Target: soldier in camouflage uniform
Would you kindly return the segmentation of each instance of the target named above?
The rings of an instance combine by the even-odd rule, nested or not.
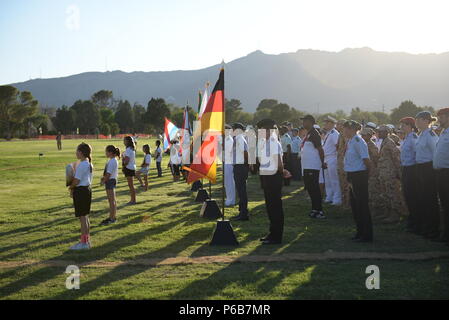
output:
[[[343,125],[347,120],[338,120],[336,128],[340,133],[337,145],[337,168],[339,179],[342,197],[342,206],[349,208],[349,186],[344,168],[344,159],[346,148],[346,140],[343,134],[342,135]]]
[[[379,202],[379,197],[378,172],[377,167],[379,156],[379,152],[377,147],[372,138],[375,132],[370,128],[366,127],[361,130],[360,134],[367,144],[369,156],[372,163],[372,166],[368,183],[369,197],[369,201],[370,211],[373,218],[374,218],[380,214],[375,210],[377,209],[375,204]]]
[[[383,140],[380,148],[377,168],[378,174],[378,182],[379,188],[377,193],[379,201],[376,202],[376,211],[378,210],[379,214],[378,218],[385,223],[394,223],[399,221],[401,216],[405,212],[404,207],[405,207],[400,185],[400,176],[401,171],[400,162],[400,151],[396,144],[389,136],[390,129],[386,126],[379,126],[378,131],[379,137]]]

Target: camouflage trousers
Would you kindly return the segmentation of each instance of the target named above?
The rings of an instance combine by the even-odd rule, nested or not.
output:
[[[338,173],[341,191],[342,199],[342,206],[348,208],[350,207],[350,201],[349,184],[348,184],[346,172],[344,171],[343,167],[344,166],[339,163],[338,168]]]
[[[380,202],[379,191],[378,174],[376,169],[373,169],[373,170],[370,175],[368,183],[369,197],[369,202],[370,212],[373,219],[378,219],[381,215],[382,209],[376,205]]]
[[[400,181],[398,178],[387,175],[382,175],[379,173],[376,180],[375,195],[372,203],[373,207],[373,218],[381,220],[384,222],[391,223],[398,222],[402,216],[408,215],[404,200]]]

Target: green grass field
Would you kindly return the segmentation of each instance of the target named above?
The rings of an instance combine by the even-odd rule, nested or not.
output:
[[[283,246],[261,246],[258,239],[266,233],[268,224],[258,177],[249,177],[250,221],[233,223],[240,245],[236,247],[210,247],[209,242],[216,222],[199,218],[200,204],[194,202],[194,195],[183,181],[173,183],[165,161],[164,178],[156,178],[153,162],[148,193],[139,191],[136,206],[126,207],[129,197],[124,176],[120,176],[117,190],[119,210],[117,223],[108,227],[97,226],[109,214],[106,194],[99,182],[106,160],[103,149],[110,141],[88,141],[94,148],[94,197],[91,216],[91,234],[93,249],[81,252],[71,252],[67,249],[79,239],[79,223],[74,217],[71,199],[65,187],[65,164],[74,161],[76,145],[82,141],[64,140],[63,151],[57,151],[55,141],[23,141],[1,142],[0,177],[0,299],[292,299],[384,299],[449,298],[449,250],[445,245],[428,241],[405,232],[404,224],[394,225],[374,225],[375,241],[372,245],[352,243],[349,238],[355,233],[350,211],[326,207],[328,219],[319,222],[308,218],[309,202],[301,183],[295,182],[284,190],[285,230]],[[81,287],[78,291],[65,289],[66,265],[92,263],[81,268]],[[379,265],[381,277],[381,290],[367,290],[365,268],[370,265]],[[166,258],[191,257],[197,262],[163,263]],[[154,141],[139,140],[138,164],[142,159],[141,145],[149,142],[154,149]],[[425,259],[426,255],[438,252],[448,253],[444,258]],[[221,199],[221,184],[213,185],[213,197]],[[236,208],[225,209],[227,217],[238,213]],[[423,259],[409,260],[407,254],[422,255]],[[336,258],[320,259],[327,254],[335,254]],[[299,259],[298,254],[317,259]],[[337,258],[340,252],[345,253],[345,259]],[[111,141],[121,147],[121,141]],[[39,161],[38,153],[45,153]],[[389,258],[380,254],[392,254]]]

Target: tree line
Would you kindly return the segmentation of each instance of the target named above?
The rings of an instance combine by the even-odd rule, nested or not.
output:
[[[8,85],[0,87],[0,136],[9,140],[14,137],[25,138],[32,137],[38,134],[55,134],[59,132],[66,134],[92,134],[115,135],[119,133],[139,133],[158,134],[163,132],[165,116],[174,122],[178,127],[182,127],[184,108],[168,103],[163,98],[151,98],[146,107],[136,103],[132,104],[127,100],[115,99],[111,90],[101,90],[95,93],[87,100],[78,100],[71,106],[63,106],[56,108],[40,107],[38,102],[28,90],[20,92],[17,88]],[[226,123],[238,122],[255,125],[260,119],[271,118],[278,123],[286,121],[292,122],[294,126],[301,126],[300,118],[307,113],[274,99],[263,99],[258,105],[255,113],[245,112],[240,99],[227,99],[225,103],[226,109]],[[378,124],[397,123],[404,116],[415,116],[419,111],[426,110],[434,112],[433,108],[426,106],[422,107],[415,105],[412,101],[408,100],[403,102],[389,113],[364,111],[360,108],[353,108],[349,114],[340,109],[332,113],[316,114],[318,122],[328,115],[332,116],[337,119],[351,119],[361,122],[373,122]],[[197,117],[196,108],[188,107],[189,117],[191,121]],[[55,130],[50,129],[50,122]]]

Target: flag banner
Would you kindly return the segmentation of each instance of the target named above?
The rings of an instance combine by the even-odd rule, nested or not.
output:
[[[191,128],[189,119],[188,106],[186,106],[184,110],[183,119],[183,125],[181,131],[181,139],[180,143],[181,147],[180,153],[181,153],[183,159],[182,162],[188,164],[186,163],[190,163],[190,148]]]
[[[200,179],[206,178],[207,179],[214,183],[216,182],[216,168],[218,156],[219,139],[223,133],[224,107],[224,71],[223,68],[220,72],[219,78],[208,101],[200,118],[200,125],[198,129],[195,128],[194,139],[198,136],[203,137],[204,139],[199,150],[195,150],[193,162],[189,168],[185,167],[189,172],[187,183],[192,183]]]
[[[177,127],[170,121],[166,118],[165,119],[165,123],[164,136],[163,147],[165,152],[169,147],[170,147],[171,143],[177,136],[177,134],[179,130],[179,128]]]
[[[199,119],[201,109],[202,99],[202,93],[200,89],[199,91],[198,104],[197,115],[197,119]]]
[[[209,84],[206,84],[206,87],[204,91],[204,95],[203,93],[202,97],[200,92],[201,102],[198,115],[198,119],[202,119],[201,118],[207,106],[208,101],[209,97],[208,90]]]
[[[206,137],[202,143],[199,151],[195,155],[193,162],[189,167],[182,167],[189,172],[187,182],[189,184],[201,179],[209,179],[212,183],[216,183],[216,168],[217,162],[218,140],[218,135],[213,133],[212,133]]]

